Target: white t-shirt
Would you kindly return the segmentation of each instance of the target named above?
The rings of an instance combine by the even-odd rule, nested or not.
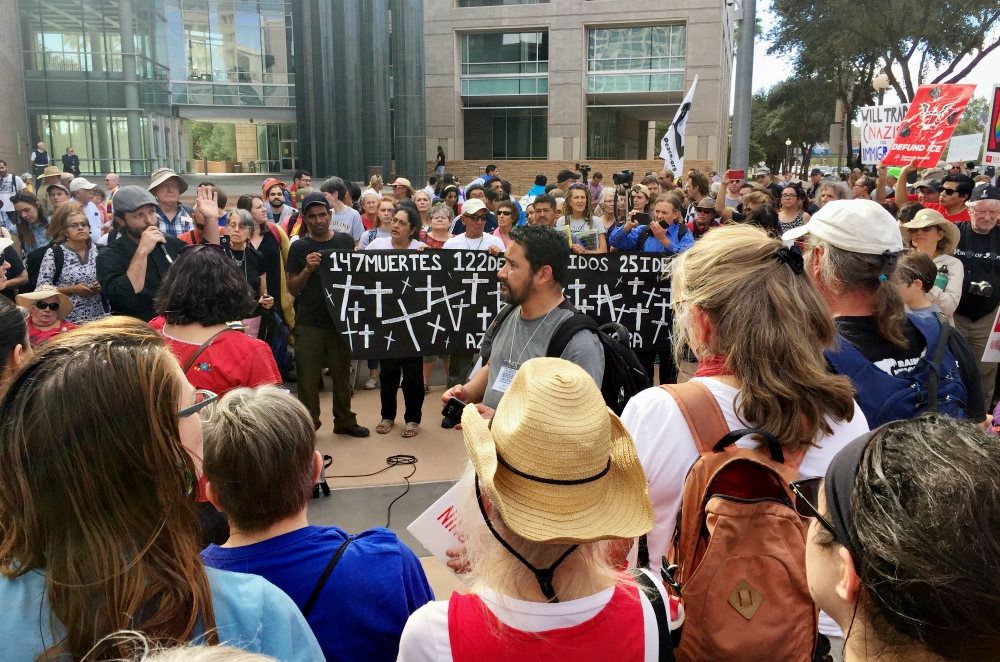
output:
[[[478,594],[489,610],[506,626],[527,632],[543,632],[577,626],[595,617],[610,601],[615,589],[612,587],[586,598],[556,603],[527,602],[499,595],[488,589]],[[397,662],[449,662],[453,661],[448,624],[448,601],[427,602],[409,617],[401,636]],[[658,633],[655,615],[647,597],[640,591],[643,614],[645,650],[644,662],[656,662],[658,658]]]
[[[365,250],[394,250],[395,248],[392,244],[391,237],[381,237],[373,240],[368,244]],[[406,248],[411,249],[416,249],[420,247],[426,247],[426,244],[412,239],[410,245]]]
[[[593,216],[589,221],[585,219],[573,220],[570,221],[570,232],[575,239],[588,250],[596,250],[599,246],[599,236],[606,233],[606,229],[601,218],[597,216]],[[556,228],[561,232],[565,232],[565,217],[560,217],[557,221]]]
[[[355,210],[347,207],[344,211],[338,212],[331,211],[331,229],[350,234],[354,241],[357,242],[365,230],[360,214]]]
[[[21,178],[11,173],[5,177],[0,179],[0,201],[2,201],[2,208],[0,211],[7,212],[13,212],[14,208],[13,203],[9,199],[19,191],[24,189],[25,185]]]
[[[620,419],[632,436],[649,485],[649,494],[654,513],[654,528],[647,536],[651,571],[658,575],[662,557],[668,556],[678,514],[680,510],[686,474],[699,458],[697,447],[688,426],[673,397],[663,389],[656,387],[640,392],[629,401]],[[862,410],[855,404],[853,420],[838,422],[827,418],[833,433],[817,438],[817,446],[807,450],[799,469],[801,477],[824,476],[828,466],[837,452],[849,443],[870,430]],[[712,378],[694,378],[709,389],[716,398],[730,431],[753,426],[740,421],[736,412],[739,390]],[[828,616],[821,614],[820,632],[829,636],[842,636],[842,632]],[[755,448],[758,442],[746,437],[735,443],[741,448]]]
[[[102,237],[102,221],[100,212],[94,202],[90,200],[84,207],[84,212],[87,217],[90,224],[90,234],[91,240],[95,243]]]
[[[443,246],[444,249],[461,250],[486,251],[492,246],[497,246],[502,252],[505,251],[505,247],[501,239],[491,234],[483,234],[482,237],[469,240],[464,232],[446,241]]]

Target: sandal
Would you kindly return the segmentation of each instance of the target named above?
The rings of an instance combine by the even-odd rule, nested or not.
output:
[[[418,434],[419,423],[412,422],[407,422],[401,437],[407,438],[414,437]]]
[[[394,420],[384,419],[376,426],[376,432],[379,434],[387,434],[391,430],[394,425]]]

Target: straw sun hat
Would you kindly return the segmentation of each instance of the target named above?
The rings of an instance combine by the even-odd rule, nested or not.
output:
[[[617,416],[607,408],[598,387],[588,373],[574,363],[558,358],[535,358],[523,363],[503,397],[489,427],[473,405],[466,405],[461,419],[465,442],[482,490],[486,491],[508,529],[532,542],[573,544],[616,538],[634,538],[650,531],[654,523],[646,479],[632,439]]]
[[[913,229],[934,226],[941,228],[944,233],[944,246],[941,253],[951,255],[957,247],[961,237],[961,232],[955,224],[949,221],[938,211],[931,209],[923,209],[918,211],[912,220],[900,226],[904,244],[909,244],[909,231]]]
[[[59,308],[57,312],[57,317],[61,322],[72,311],[73,305],[68,296],[60,292],[54,287],[50,285],[41,285],[34,291],[16,295],[16,303],[25,308],[29,308],[33,303],[52,297],[57,297],[59,304]]]

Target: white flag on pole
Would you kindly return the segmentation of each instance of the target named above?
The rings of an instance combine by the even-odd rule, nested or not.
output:
[[[682,103],[678,109],[671,124],[661,140],[661,150],[659,155],[665,162],[664,166],[680,177],[683,173],[685,134],[686,124],[691,107],[693,98],[698,80],[698,76],[696,75],[689,90],[685,96]]]

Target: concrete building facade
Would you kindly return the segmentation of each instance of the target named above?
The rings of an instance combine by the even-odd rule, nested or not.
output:
[[[502,159],[535,159],[584,161],[590,159],[654,159],[659,153],[658,143],[696,74],[699,80],[687,126],[687,158],[711,161],[717,169],[727,163],[730,83],[733,58],[733,7],[720,0],[697,4],[670,0],[635,0],[626,4],[609,0],[570,0],[517,4],[509,0],[426,0],[424,20],[427,97],[427,153],[432,156],[441,144],[449,160]]]

